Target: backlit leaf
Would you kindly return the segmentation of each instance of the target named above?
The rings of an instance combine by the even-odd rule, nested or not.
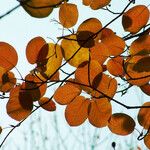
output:
[[[69,3],[65,3],[61,4],[59,11],[59,19],[63,27],[68,28],[69,28],[75,25],[78,19],[78,12],[77,5]]]
[[[63,39],[61,43],[61,45],[63,49],[63,55],[65,60],[68,61],[69,64],[75,67],[77,67],[83,62],[88,60],[89,58],[89,49],[87,48],[81,48],[77,41],[76,40],[76,36],[74,35],[70,35],[72,36],[68,36],[67,39]]]
[[[56,106],[53,100],[52,100],[47,97],[44,97],[40,98],[38,102],[39,104],[39,106],[40,104],[42,108],[48,111],[55,111],[56,110]]]
[[[26,48],[26,55],[28,62],[32,64],[36,63],[39,55],[40,53],[40,57],[42,55],[44,57],[43,55],[47,52],[47,49],[44,49],[43,45],[44,46],[46,43],[46,41],[41,37],[36,37],[32,39],[31,39],[28,44]],[[43,46],[43,49],[42,48]]]
[[[83,5],[89,6],[92,8],[90,9],[96,10],[101,8],[109,4],[111,0],[82,0]]]
[[[148,83],[142,86],[140,86],[140,89],[146,94],[150,96],[150,83]]]
[[[87,119],[88,115],[88,107],[90,103],[90,101],[85,99],[83,96],[78,96],[69,104],[68,104],[65,110],[65,116],[66,120],[70,126],[78,126],[82,124]]]
[[[51,75],[53,75],[57,70],[60,66],[62,62],[62,50],[60,46],[61,45],[56,44],[56,45],[52,43],[49,43],[48,46],[48,50],[47,54],[45,58],[45,61],[40,63],[39,61],[37,68],[38,70],[45,79],[50,79]]]
[[[110,34],[112,35],[106,37],[102,39],[101,38],[102,43],[106,45],[108,48],[109,56],[117,56],[121,54],[122,53],[123,53],[125,46],[125,41],[121,38],[118,36],[114,34]]]
[[[62,105],[64,105],[68,104],[76,97],[80,95],[81,91],[80,87],[79,86],[72,83],[66,83],[66,84],[60,87],[58,87],[54,94],[54,98],[56,102]]]
[[[126,76],[125,74],[127,81],[128,79],[128,82],[134,85],[141,86],[149,82],[150,78],[150,71],[147,71],[150,69],[146,67],[148,66],[141,66],[141,68],[137,68],[136,65],[138,66],[140,63],[138,65],[138,62],[142,59],[146,58],[146,57],[138,55],[136,55],[126,60],[125,64],[125,68]],[[147,61],[148,65],[149,67],[149,64]]]
[[[145,136],[144,139],[144,143],[149,150],[150,148],[150,134],[149,134]]]
[[[150,54],[150,35],[142,35],[144,36],[140,36],[139,38],[132,42],[132,43],[129,50],[130,50],[130,54],[133,55],[146,55]]]
[[[145,129],[149,129],[150,125],[150,108],[140,108],[138,115],[138,121],[141,126]],[[150,106],[150,102],[146,102],[141,106]]]
[[[26,2],[23,1],[25,0],[21,0],[22,3],[21,3],[26,12],[33,17],[39,18],[43,18],[49,16],[49,14],[53,11],[53,7],[54,7],[62,1],[60,0],[41,0],[43,1],[39,0],[30,0]]]
[[[96,76],[96,77],[93,82],[93,86],[97,85],[96,86],[95,89],[97,89],[91,92],[92,96],[99,97],[113,98],[114,94],[115,95],[117,88],[117,82],[115,78],[113,78],[110,76],[103,73],[101,74]],[[99,91],[96,91],[97,90]]]
[[[40,99],[45,93],[47,89],[47,87],[46,83],[43,83],[37,76],[30,74],[28,74],[25,78],[25,82],[23,82],[21,86],[22,90],[24,90],[24,92],[28,93],[32,99],[32,101],[36,101]]]
[[[9,92],[14,86],[16,83],[16,79],[13,73],[14,72],[12,72],[8,71],[10,72],[6,72],[4,73],[0,72],[0,91],[6,93],[4,92]]]
[[[122,113],[116,113],[112,115],[108,122],[108,127],[112,133],[113,133],[124,136],[130,134],[134,131],[135,123],[135,122],[129,115]]]
[[[6,70],[10,70],[16,66],[18,60],[18,56],[16,51],[12,46],[7,43],[3,42],[0,42],[0,67],[2,67],[6,69]]]
[[[81,23],[77,30],[77,39],[78,43],[80,46],[89,48],[94,46],[96,41],[99,39],[101,34],[99,34],[101,33],[97,34],[97,37],[93,35],[95,34],[99,31],[101,30],[102,26],[101,22],[97,19],[95,18],[90,18]]]
[[[144,27],[148,21],[149,19],[149,15],[150,13],[148,7],[147,7],[143,5],[138,5],[136,6],[135,6],[131,8],[126,12],[123,14],[122,23],[123,26],[125,31],[128,31],[132,33],[136,33],[140,31],[142,27]]]
[[[106,6],[110,3],[111,0],[91,0],[91,2],[90,7],[94,10],[96,10]]]
[[[109,117],[110,118],[112,111],[111,105],[109,101],[107,101],[109,100],[105,98],[97,99],[92,98],[92,101],[91,99],[90,104],[88,116],[89,122],[96,127],[102,127],[107,126],[108,122]]]
[[[94,45],[91,49],[90,47],[91,52],[90,50],[91,54],[90,52],[91,56],[92,61],[93,60],[97,60],[99,63],[100,64],[102,65],[108,57],[109,55],[108,49],[106,45],[102,43],[96,43],[95,46]]]
[[[80,65],[79,66],[75,72],[75,79],[80,83],[85,85],[86,86],[82,86],[83,90],[84,90],[88,93],[91,93],[93,91],[92,87],[94,78],[99,74],[102,73],[103,70],[101,66],[98,62],[99,61],[93,60],[91,60],[90,62],[91,63],[85,62]],[[89,86],[91,85],[91,87],[87,87]],[[97,84],[93,85],[96,86],[96,85]]]
[[[112,58],[108,60],[107,65],[107,69],[109,72],[111,74],[115,76],[122,76],[123,77],[125,75],[123,67],[123,58],[118,56],[119,57]]]
[[[12,118],[18,121],[20,121],[25,118],[31,113],[33,106],[32,100],[31,100],[29,95],[20,89],[20,86],[18,86],[16,87],[10,91],[10,96],[9,101],[8,101],[6,106],[7,112],[8,115]]]

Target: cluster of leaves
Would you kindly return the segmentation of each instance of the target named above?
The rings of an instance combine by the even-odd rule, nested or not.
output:
[[[125,8],[118,16],[106,25],[103,27],[101,21],[96,18],[90,18],[81,23],[78,28],[77,31],[65,36],[59,37],[60,44],[48,43],[40,36],[32,39],[28,42],[26,49],[26,56],[29,63],[36,67],[22,79],[22,83],[18,84],[14,74],[10,70],[16,66],[18,58],[15,49],[10,45],[8,43],[0,42],[0,91],[4,93],[9,93],[9,99],[6,106],[8,115],[12,118],[21,122],[37,109],[42,107],[44,109],[48,111],[55,111],[56,107],[55,102],[61,105],[67,105],[65,111],[65,116],[66,120],[70,126],[80,126],[87,118],[93,126],[100,128],[107,126],[111,132],[120,135],[127,135],[133,132],[136,124],[133,118],[124,113],[112,113],[111,100],[129,109],[140,108],[139,112],[137,116],[138,122],[148,132],[143,136],[146,147],[150,148],[150,132],[149,134],[150,124],[149,118],[150,110],[150,102],[144,103],[143,106],[131,107],[124,104],[114,99],[114,95],[119,92],[125,94],[128,89],[133,86],[137,86],[146,94],[150,96],[150,45],[149,24],[148,24],[150,13],[148,7],[141,5],[137,5],[129,9],[127,7],[135,1],[129,1],[128,5]],[[59,21],[64,28],[69,28],[74,26],[78,19],[78,9],[76,5],[67,1],[57,0],[20,0],[20,4],[31,16],[39,18],[47,17],[51,13],[54,8],[59,7]],[[122,18],[122,24],[124,31],[128,32],[127,36],[121,37],[107,26],[121,16]],[[110,0],[83,0],[83,5],[89,6],[91,9],[96,10],[107,6],[110,2]],[[47,88],[60,83],[59,86],[51,97],[44,97]],[[118,92],[119,79],[120,79],[128,85],[128,88]],[[64,72],[63,68],[67,63],[76,69],[72,73]],[[130,45],[126,45],[126,41],[136,37],[137,37]],[[66,78],[64,80],[60,75],[61,70],[66,74]],[[38,101],[39,105],[34,109],[34,103]],[[88,94],[88,99],[84,93]]]

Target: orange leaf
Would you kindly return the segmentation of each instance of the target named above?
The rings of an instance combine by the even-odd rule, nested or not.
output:
[[[98,34],[96,38],[94,35],[95,34],[102,28],[102,24],[101,23],[98,19],[94,18],[90,18],[81,23],[77,30],[77,40],[79,45],[83,47],[89,48],[94,46],[96,41],[99,39],[101,34]]]
[[[78,126],[80,125],[87,119],[88,115],[88,107],[90,103],[90,101],[85,99],[83,96],[78,96],[69,104],[68,104],[65,110],[65,116],[66,120],[70,126]]]
[[[109,117],[110,118],[112,111],[111,105],[109,101],[107,100],[109,99],[103,98],[99,99],[95,99],[93,98],[90,102],[89,109],[88,118],[90,123],[96,127],[102,127],[107,126],[108,122]]]
[[[90,52],[91,56],[92,61],[93,60],[97,60],[98,61],[100,65],[102,65],[108,57],[109,56],[108,53],[108,49],[106,45],[102,43],[96,43],[95,46],[94,45],[91,49],[90,47],[91,52],[90,50],[91,54]]]
[[[115,76],[119,76],[123,77],[125,75],[123,65],[123,57],[118,57],[120,56],[113,58],[112,58],[108,60],[107,65],[107,69],[109,72],[111,74]]]
[[[43,18],[49,16],[49,14],[53,11],[53,7],[54,7],[62,1],[60,0],[41,0],[43,1],[39,0],[29,0],[31,1],[23,2],[21,3],[26,12],[33,17],[39,18]],[[21,0],[23,1],[25,0]]]
[[[0,67],[2,67],[6,69],[6,70],[10,70],[16,66],[18,60],[18,56],[16,51],[12,46],[7,43],[3,42],[0,42]]]
[[[80,83],[85,85],[86,86],[82,86],[82,89],[86,91],[87,93],[91,93],[93,89],[92,88],[94,78],[103,71],[103,70],[100,64],[95,60],[91,60],[90,62],[85,62],[80,65],[79,66],[75,72],[75,79]],[[91,87],[87,87],[89,86],[91,85]]]
[[[78,12],[77,5],[69,3],[64,3],[62,4],[61,5],[59,11],[59,19],[63,27],[68,28],[72,27],[73,26],[77,23],[78,17]]]
[[[150,35],[142,35],[144,36],[140,36],[139,38],[132,42],[132,43],[129,50],[130,50],[130,54],[133,55],[146,55],[150,54]]]
[[[54,98],[56,102],[62,105],[64,105],[68,104],[76,97],[80,95],[81,91],[80,87],[77,85],[72,84],[74,83],[66,83],[66,84],[60,87],[58,87],[54,94]]]
[[[47,97],[44,97],[40,98],[38,102],[39,104],[39,106],[40,104],[42,108],[48,111],[55,111],[56,110],[56,106],[53,100],[52,100]]]
[[[138,115],[138,121],[141,126],[143,126],[144,129],[149,129],[150,125],[150,108],[140,108]],[[150,106],[150,102],[146,102],[141,106]]]
[[[91,0],[91,2],[90,7],[94,10],[96,10],[106,6],[110,3],[111,0]]]
[[[82,0],[83,5],[88,6],[90,5],[91,1],[92,0]]]
[[[117,56],[121,54],[122,53],[123,53],[125,46],[125,41],[121,38],[118,36],[114,34],[110,34],[112,35],[106,37],[102,39],[101,38],[101,42],[107,46],[108,48],[109,56]]]
[[[28,62],[32,64],[36,63],[38,58],[40,52],[40,57],[41,55],[44,56],[42,55],[47,54],[47,50],[44,46],[46,43],[46,41],[41,37],[36,37],[29,41],[28,45],[27,43],[26,51],[26,55]],[[43,50],[42,48],[43,47]]]
[[[18,121],[20,121],[25,118],[31,113],[33,106],[32,100],[30,99],[30,95],[29,95],[21,90],[20,87],[21,86],[16,86],[15,88],[10,91],[10,96],[9,101],[8,101],[6,106],[7,112],[8,115],[12,118]]]
[[[147,7],[143,5],[138,5],[133,7],[123,14],[122,23],[123,26],[125,31],[128,31],[134,34],[135,33],[139,32],[141,29],[142,28],[146,25],[149,19],[149,15],[150,13],[148,7]]]
[[[137,66],[140,66],[140,62],[139,64],[140,60],[144,60],[145,61],[144,59],[147,58],[146,56],[136,55],[132,57],[131,57],[128,59],[126,61],[124,67],[125,65],[126,78],[130,84],[137,85],[137,86],[141,86],[149,82],[150,78],[150,74],[149,67],[148,67],[149,65],[149,63],[148,62],[150,61],[147,62],[146,63],[146,65],[140,67],[139,69]],[[147,64],[148,64],[148,66],[146,66]],[[149,58],[147,59],[149,60]],[[142,61],[141,62],[143,63]]]
[[[142,86],[140,86],[140,89],[146,94],[150,96],[150,83],[148,83]]]
[[[150,148],[150,134],[149,134],[145,136],[144,139],[144,143],[149,150]]]
[[[28,93],[31,97],[33,101],[36,101],[40,99],[45,93],[47,89],[47,84],[42,82],[38,77],[31,74],[28,74],[25,78],[25,82],[23,82],[21,86],[22,90],[24,90],[24,92]]]
[[[109,76],[103,73],[99,75],[96,75],[98,76],[94,79],[93,84],[94,85],[96,85],[96,90],[92,91],[92,96],[97,97],[106,97],[107,99],[107,96],[111,98],[113,98],[114,94],[115,95],[117,88],[117,83],[116,79]],[[99,91],[96,91],[97,90]]]
[[[143,72],[150,72],[150,56],[146,56],[148,57],[144,57],[140,59],[134,64],[133,69],[135,71],[140,73]]]
[[[116,113],[112,115],[108,122],[108,127],[112,133],[113,133],[124,136],[132,133],[134,129],[135,125],[135,121],[129,116],[127,114],[121,113]]]
[[[4,73],[0,72],[0,91],[5,93],[6,92],[10,92],[10,90],[14,87],[16,83],[16,79],[13,73],[13,72],[8,71],[10,72],[6,72]]]

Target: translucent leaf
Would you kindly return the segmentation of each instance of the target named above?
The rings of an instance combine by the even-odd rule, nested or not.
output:
[[[109,4],[111,0],[82,0],[83,5],[88,6],[92,7],[91,8],[91,9],[96,10],[101,8]]]
[[[109,55],[110,56],[117,56],[121,54],[122,53],[123,53],[125,46],[125,41],[121,38],[118,36],[114,34],[114,36],[112,33],[111,35],[106,37],[102,39],[101,38],[101,42],[107,46],[108,47]]]
[[[150,13],[148,7],[147,7],[143,5],[138,5],[136,6],[135,6],[131,8],[126,12],[123,14],[122,23],[124,30],[132,33],[136,33],[140,31],[142,27],[143,28],[146,25],[149,19],[149,15]]]
[[[46,42],[42,37],[36,37],[32,39],[31,39],[27,45],[26,50],[26,55],[28,62],[32,64],[36,63],[39,55],[39,53],[41,57],[41,54],[44,58],[44,56],[42,55],[47,54],[47,50],[45,46],[44,48],[43,46],[47,43]],[[42,50],[42,46],[43,48]]]
[[[141,126],[143,126],[144,129],[149,129],[150,125],[150,108],[140,108],[138,115],[138,121]],[[141,106],[150,106],[150,102],[146,102]]]
[[[138,55],[134,55],[136,56],[130,58],[126,60],[124,67],[126,71],[125,70],[126,74],[126,76],[125,74],[127,81],[128,79],[128,82],[134,85],[141,86],[149,82],[150,78],[150,71],[148,71],[149,69],[146,65],[141,67],[142,68],[137,68],[136,65],[138,66],[138,62],[142,59],[146,58],[146,57]],[[149,67],[149,62],[148,65]]]
[[[110,77],[110,76],[103,73],[101,74],[96,76],[93,82],[93,85],[97,87],[94,88],[97,89],[91,92],[92,96],[99,97],[106,97],[107,99],[107,96],[113,98],[114,94],[115,95],[117,88],[117,82],[115,78]],[[99,91],[96,91],[97,90]]]
[[[113,58],[112,58],[108,60],[107,65],[107,69],[109,72],[111,74],[115,76],[119,76],[123,77],[125,74],[123,66],[123,57],[118,57],[120,56]]]
[[[100,64],[95,60],[91,60],[90,63],[86,62],[82,63],[77,69],[75,72],[75,78],[77,81],[78,82],[85,85],[86,86],[82,86],[82,89],[86,91],[87,93],[91,93],[93,91],[92,87],[94,78],[103,71],[103,70]],[[91,87],[87,87],[89,86],[91,85]]]
[[[68,28],[72,27],[73,26],[77,23],[78,17],[78,12],[77,5],[69,3],[64,3],[62,4],[61,5],[59,11],[59,17],[60,23],[61,23],[63,27]]]
[[[48,52],[43,62],[40,63],[40,61],[37,65],[37,69],[45,79],[50,79],[51,75],[53,75],[57,70],[60,66],[62,62],[62,50],[60,46],[61,45],[50,43],[48,45]]]
[[[150,83],[148,83],[142,86],[140,86],[140,89],[146,94],[150,96]]]
[[[139,72],[150,72],[150,56],[146,56],[148,57],[144,57],[140,59],[134,64],[133,69],[135,71],[141,73]],[[149,73],[149,74],[150,74],[150,73]]]
[[[20,121],[25,118],[31,113],[33,106],[32,100],[30,99],[30,95],[29,95],[20,89],[20,86],[16,86],[15,88],[10,91],[10,96],[9,101],[8,101],[6,106],[7,112],[8,115],[12,118],[18,121]]]
[[[91,2],[90,7],[94,10],[96,10],[106,6],[110,3],[111,0],[91,0]]]
[[[90,5],[91,1],[92,0],[82,0],[83,5],[88,6]]]
[[[105,98],[97,99],[92,98],[92,100],[90,102],[88,117],[90,123],[96,127],[102,127],[107,126],[108,122],[109,117],[110,118],[112,111],[111,105],[109,101],[107,101],[109,100]]]
[[[50,13],[52,12],[53,8],[54,7],[62,1],[60,0],[41,0],[43,1],[39,0],[32,0],[25,2],[23,1],[25,0],[20,0],[23,2],[21,3],[26,12],[33,17],[39,18],[43,18],[49,16]]]
[[[133,55],[146,55],[150,54],[150,35],[143,35],[145,36],[140,36],[139,38],[132,42],[132,43],[129,50],[130,50],[130,54]]]
[[[88,115],[88,107],[90,103],[90,101],[85,99],[83,96],[77,96],[72,102],[67,105],[65,112],[65,116],[66,120],[70,126],[78,126],[80,125],[87,119]]]
[[[111,35],[115,35],[113,31],[112,30],[108,28],[104,28],[101,32],[101,39],[103,39],[109,37]]]
[[[149,150],[150,148],[150,134],[149,134],[145,136],[144,139],[144,143]]]
[[[47,85],[36,76],[31,74],[28,74],[25,78],[25,82],[23,82],[21,86],[22,90],[24,90],[24,92],[28,93],[32,99],[32,101],[36,101],[40,99],[45,93],[47,89]]]
[[[95,34],[99,31],[101,30],[102,26],[101,22],[98,19],[94,18],[90,18],[81,23],[77,30],[77,40],[79,45],[83,47],[89,48],[94,46],[96,41],[99,39],[101,34],[99,33],[96,38],[96,36],[93,35]]]
[[[113,133],[124,136],[130,134],[134,131],[135,123],[135,122],[131,117],[126,114],[122,113],[116,113],[112,115],[108,122],[108,127],[112,133]]]
[[[12,46],[7,43],[3,42],[0,42],[0,67],[2,67],[6,69],[6,70],[10,70],[16,66],[18,60],[18,56],[16,51]]]
[[[63,39],[61,43],[61,45],[63,49],[63,55],[65,60],[68,61],[69,64],[75,67],[77,67],[83,62],[88,60],[89,58],[89,49],[87,48],[81,48],[77,41],[76,42],[76,37],[75,35],[71,35],[71,36],[66,37],[66,39]]]
[[[39,106],[40,104],[42,108],[48,111],[55,111],[56,109],[56,107],[55,102],[47,97],[43,97],[41,98],[40,98],[38,102],[39,104]]]
[[[95,46],[94,45],[91,49],[90,47],[91,52],[90,50],[91,54],[90,52],[91,56],[92,61],[93,60],[97,60],[99,63],[100,64],[102,65],[108,57],[109,56],[108,49],[106,45],[102,43],[96,43]]]
[[[58,87],[54,94],[54,98],[56,102],[62,105],[65,105],[70,103],[75,97],[79,96],[81,92],[81,88],[79,86],[72,83],[66,83],[66,84],[60,87]]]
[[[11,71],[7,72],[4,72],[6,73],[0,72],[0,91],[5,93],[6,92],[10,92],[10,90],[14,87],[16,83],[16,79],[13,73],[14,72],[9,72]]]

